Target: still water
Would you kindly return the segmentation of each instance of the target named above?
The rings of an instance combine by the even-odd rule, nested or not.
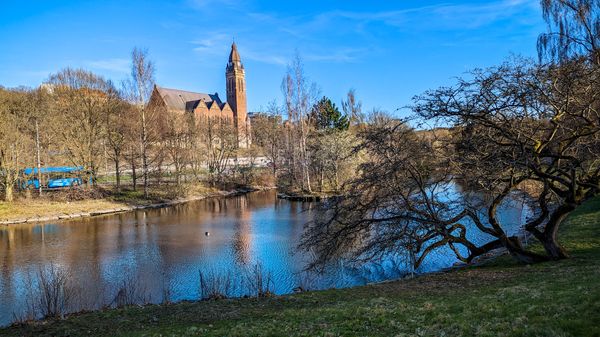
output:
[[[303,271],[309,255],[295,251],[305,223],[311,219],[317,211],[315,205],[276,199],[276,191],[263,191],[235,197],[207,199],[167,208],[139,211],[46,224],[19,225],[0,228],[0,325],[7,325],[17,317],[22,317],[31,303],[27,301],[32,282],[39,270],[49,266],[68,271],[71,283],[77,287],[80,305],[86,308],[98,308],[113,303],[118,289],[125,284],[134,284],[140,301],[160,302],[166,299],[173,301],[199,299],[199,271],[209,275],[228,275],[239,285],[229,290],[231,296],[242,296],[248,292],[241,283],[242,278],[259,263],[263,273],[271,278],[271,288],[277,294],[291,293],[295,287],[314,289],[351,286],[400,277],[406,274],[407,269],[401,260],[393,259],[360,267],[352,267],[339,263],[324,274],[310,274]],[[428,258],[419,271],[424,272],[438,270],[452,265],[457,259],[443,250]],[[514,205],[505,211],[502,218],[518,225],[523,217],[523,209]]]

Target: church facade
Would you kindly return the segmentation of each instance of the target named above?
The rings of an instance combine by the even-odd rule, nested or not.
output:
[[[245,71],[236,44],[232,43],[231,49],[228,62],[226,68],[226,100],[224,103],[217,93],[211,94],[192,92],[183,90],[166,88],[155,85],[150,100],[149,104],[155,107],[161,108],[167,111],[185,114],[186,113],[193,113],[197,121],[201,122],[207,118],[219,118],[224,121],[232,123],[236,132],[238,142],[238,146],[244,148],[250,146],[250,120],[248,116],[246,94]]]

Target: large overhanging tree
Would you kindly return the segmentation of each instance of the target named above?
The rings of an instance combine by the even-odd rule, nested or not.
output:
[[[329,211],[308,226],[301,246],[312,251],[316,257],[313,266],[321,265],[335,258],[344,257],[356,260],[371,260],[390,253],[410,252],[417,268],[430,253],[443,245],[451,248],[459,259],[466,262],[497,248],[505,248],[518,260],[529,263],[568,257],[557,238],[558,228],[569,213],[586,200],[600,192],[600,69],[587,62],[572,62],[557,66],[543,67],[519,60],[501,66],[486,70],[475,71],[469,79],[460,80],[455,86],[429,91],[415,99],[414,111],[419,118],[429,123],[441,123],[451,129],[450,136],[439,137],[439,132],[416,132],[400,122],[369,128],[361,135],[362,143],[356,151],[363,151],[369,160],[361,166],[358,176],[347,187],[345,196],[332,202]],[[524,224],[503,222],[498,210],[517,196],[523,197],[533,211]],[[522,242],[523,234],[513,230],[519,226],[544,246],[544,253],[532,252]],[[479,194],[471,196],[451,191],[457,180]],[[474,232],[484,233],[491,239],[484,242],[474,240]]]

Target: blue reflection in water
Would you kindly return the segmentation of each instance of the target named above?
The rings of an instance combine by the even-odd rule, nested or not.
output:
[[[77,289],[81,296],[71,310],[98,308],[115,302],[119,288],[126,284],[135,283],[138,301],[161,302],[167,295],[171,301],[199,299],[199,270],[208,275],[230,275],[233,284],[228,295],[241,296],[248,294],[248,275],[256,264],[260,264],[264,273],[270,275],[275,294],[290,293],[297,286],[312,289],[354,286],[403,276],[408,270],[400,255],[360,267],[348,266],[338,263],[324,274],[316,275],[302,272],[309,256],[295,250],[303,230],[303,225],[314,216],[316,209],[313,204],[291,202],[277,199],[275,190],[229,198],[209,199],[166,208],[75,220],[55,224],[10,226],[0,229],[0,324],[7,324],[26,311],[28,294],[36,287],[35,277],[38,270],[52,264],[60,269],[69,271],[73,287]],[[452,265],[457,259],[446,249],[441,249],[425,261],[419,272],[435,271]],[[520,204],[511,204],[501,211],[503,221],[515,224],[515,229],[520,224],[524,207]],[[484,242],[489,239],[478,233],[471,233],[471,238]]]

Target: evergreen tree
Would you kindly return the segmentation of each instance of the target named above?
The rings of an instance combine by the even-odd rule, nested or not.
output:
[[[311,111],[310,117],[315,126],[318,130],[347,130],[349,126],[349,120],[348,116],[342,113],[330,99],[324,96],[313,107]]]

